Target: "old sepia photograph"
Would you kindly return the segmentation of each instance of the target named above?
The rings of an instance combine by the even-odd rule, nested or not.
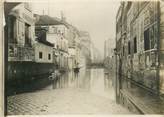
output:
[[[1,24],[2,30],[0,35],[2,38],[0,50],[0,60],[2,59],[2,80],[1,90],[4,96],[1,106],[2,110],[4,116],[19,115],[28,115],[32,116],[39,115],[110,115],[153,115],[151,114],[164,115],[164,0],[144,1],[132,1],[110,0],[45,0],[37,1],[33,1],[5,1],[1,3],[0,12]]]

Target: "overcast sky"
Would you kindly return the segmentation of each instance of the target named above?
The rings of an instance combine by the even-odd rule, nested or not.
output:
[[[50,16],[61,17],[61,12],[62,10],[64,14],[68,23],[70,23],[75,26],[80,30],[88,31],[94,44],[100,51],[103,55],[104,46],[103,48],[104,42],[104,40],[111,38],[111,45],[115,44],[114,43],[115,35],[115,23],[116,15],[119,5],[120,4],[118,0],[117,1],[115,0],[53,0],[53,3],[52,1],[39,3],[32,3],[33,7],[34,13],[43,14],[43,10],[44,10],[44,14],[49,14]]]

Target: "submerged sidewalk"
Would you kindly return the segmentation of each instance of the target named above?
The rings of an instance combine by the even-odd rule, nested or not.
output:
[[[82,89],[78,89],[66,88],[68,89],[63,88],[65,89],[45,90],[39,91],[31,93],[26,93],[8,97],[8,106],[7,104],[8,111],[8,115],[23,115],[25,114],[30,115],[43,114],[41,115],[54,114],[131,114],[128,110],[120,105],[116,104],[115,101],[110,98],[105,97],[96,95],[91,93],[86,90]]]
[[[164,114],[164,99],[160,98],[159,96],[155,96],[155,95],[149,92],[142,89],[141,91],[140,88],[134,88],[130,89],[122,90],[121,93],[133,103],[140,112],[144,114]]]

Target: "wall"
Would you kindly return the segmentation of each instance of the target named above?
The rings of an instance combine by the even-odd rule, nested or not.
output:
[[[66,53],[62,51],[58,52],[60,53],[59,56],[59,67],[62,69],[67,69],[68,67],[68,53]]]
[[[53,63],[53,48],[44,44],[38,42],[38,43],[35,44],[35,61],[39,63]],[[42,52],[42,59],[39,58],[39,52]],[[51,59],[49,61],[48,57],[48,53],[49,54],[51,55]]]
[[[54,47],[56,48],[61,50],[62,51],[68,52],[68,47],[67,32],[67,28],[63,25],[52,25],[54,26],[49,26],[49,30],[47,34],[47,41],[51,42],[52,43],[56,45]],[[58,45],[58,48],[57,47]]]
[[[8,15],[8,19],[6,24],[8,28],[8,51],[8,60],[11,61],[33,61],[34,59],[34,50],[32,46],[34,43],[34,34],[35,36],[34,29],[34,24],[33,13],[25,8],[23,2],[15,7],[10,11],[10,15]],[[25,40],[25,23],[29,25],[29,31],[28,40],[29,38],[28,44]],[[14,35],[15,36],[11,37],[10,32],[12,32],[13,30]],[[10,25],[12,24],[13,21],[14,26]]]
[[[158,83],[158,77],[157,73],[158,67],[158,56],[157,51],[158,29],[157,20],[158,16],[157,11],[157,2],[129,2],[129,4],[130,5],[124,4],[128,2],[122,2],[122,3],[118,12],[117,18],[117,22],[116,47],[120,65],[118,64],[117,69],[118,67],[118,72],[122,74],[121,78],[129,78],[134,81],[141,84],[142,85],[146,88],[152,91],[157,93],[159,84]],[[147,50],[145,48],[147,43],[150,45]],[[146,31],[150,33],[148,35],[146,38]],[[135,39],[136,37],[136,42],[134,41]],[[149,42],[146,41],[149,40]]]
[[[54,48],[57,49],[57,48],[59,37],[57,34],[51,33],[47,33],[47,35],[46,36],[48,37],[46,37],[47,41],[53,43],[54,44]]]
[[[13,9],[12,8],[11,14],[16,15],[16,28],[17,26],[16,30],[17,30],[16,32],[17,36],[16,36],[18,43],[19,44],[20,44],[24,45],[25,43],[25,23],[26,23],[30,26],[29,29],[30,27],[29,32],[29,37],[31,40],[32,41],[36,40],[34,38],[35,35],[34,30],[34,20],[33,13],[29,10],[28,10],[25,8],[23,3],[21,4],[20,4]]]

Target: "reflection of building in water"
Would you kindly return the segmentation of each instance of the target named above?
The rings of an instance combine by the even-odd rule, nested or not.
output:
[[[79,88],[90,89],[91,75],[91,71],[90,69],[86,70],[87,69],[81,69],[77,77],[73,70],[64,73],[54,82],[53,86],[56,88]]]
[[[109,89],[109,88],[113,87],[113,82],[114,84],[113,79],[113,75],[112,77],[109,73],[105,73],[104,71],[104,83],[105,89]]]
[[[104,74],[104,69],[100,69],[100,68],[98,69],[81,69],[79,73],[78,77],[75,77],[75,73],[72,71],[65,72],[64,74],[60,76],[60,78],[56,81],[54,82],[53,86],[56,88],[78,88],[85,89],[85,90],[90,92],[94,94],[103,96],[105,94],[107,96],[109,92],[110,91],[105,89],[111,89],[112,85],[112,82],[110,77],[108,73],[108,75]]]

